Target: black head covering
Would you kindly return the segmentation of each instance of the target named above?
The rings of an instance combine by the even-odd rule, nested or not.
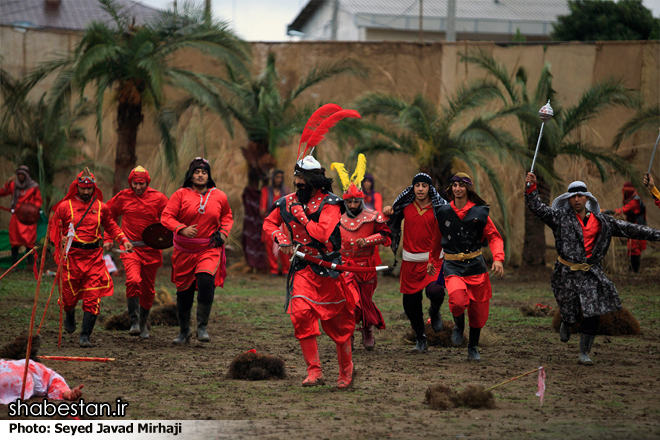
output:
[[[185,177],[182,187],[192,187],[192,179],[193,174],[196,169],[205,169],[208,174],[208,179],[207,188],[215,187],[216,185],[212,178],[211,173],[211,168],[209,162],[205,159],[201,157],[197,157],[191,161],[190,165]]]

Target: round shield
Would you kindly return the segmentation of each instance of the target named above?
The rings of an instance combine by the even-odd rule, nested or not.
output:
[[[155,223],[145,228],[142,234],[142,241],[148,246],[157,249],[166,249],[173,246],[173,232],[168,229],[160,223]]]
[[[16,209],[14,213],[20,223],[27,225],[32,225],[37,223],[40,217],[40,209],[36,205],[29,203],[23,203]]]

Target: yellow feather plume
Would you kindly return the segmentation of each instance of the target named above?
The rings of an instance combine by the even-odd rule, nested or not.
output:
[[[343,163],[335,162],[331,164],[331,169],[336,171],[342,183],[343,189],[345,192],[350,185],[350,181],[348,173]]]
[[[351,177],[351,181],[355,184],[358,189],[361,189],[361,184],[364,178],[366,171],[366,158],[363,154],[359,154],[355,171]]]

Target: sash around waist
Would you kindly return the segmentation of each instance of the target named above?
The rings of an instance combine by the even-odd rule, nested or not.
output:
[[[189,238],[178,235],[174,235],[174,241],[173,239],[174,248],[182,252],[191,253],[198,253],[210,248],[212,240],[211,238]]]
[[[404,262],[405,261],[417,263],[425,263],[429,261],[429,252],[419,253],[413,253],[409,252],[404,249],[403,250],[402,257]]]

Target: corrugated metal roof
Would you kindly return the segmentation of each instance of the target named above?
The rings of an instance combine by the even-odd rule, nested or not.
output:
[[[84,30],[87,24],[94,20],[112,24],[112,18],[102,9],[98,0],[61,0],[59,5],[50,5],[44,0],[0,0],[0,25],[14,25],[24,27],[49,28],[71,30]],[[114,0],[118,6],[123,7],[122,12],[135,17],[136,24],[142,24],[158,13],[158,10],[132,0]]]
[[[456,18],[476,20],[480,19],[514,21],[533,21],[556,22],[558,15],[567,15],[569,11],[566,0],[456,0]],[[400,17],[419,17],[419,0],[339,0],[340,9],[354,15],[366,15]],[[447,0],[423,0],[423,17],[428,18],[447,18]],[[293,22],[300,26],[302,21],[306,21],[307,17],[300,16],[312,3],[322,3],[322,0],[310,0]]]

